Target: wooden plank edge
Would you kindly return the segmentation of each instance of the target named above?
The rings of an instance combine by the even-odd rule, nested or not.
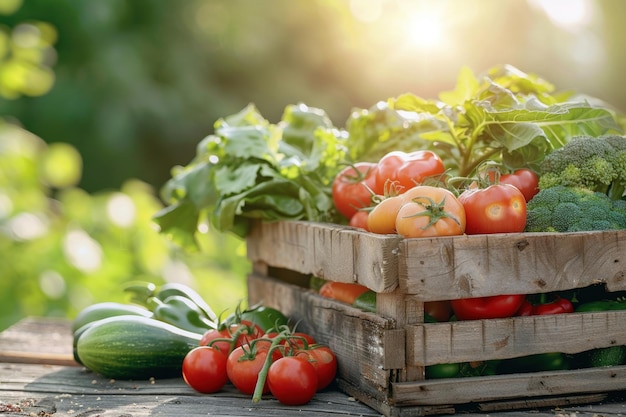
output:
[[[73,366],[82,366],[77,363],[72,355],[65,354],[43,353],[22,352],[14,351],[2,351],[0,354],[0,363],[20,363],[27,364],[50,365]]]
[[[480,377],[456,378],[438,380],[392,383],[393,403],[399,406],[428,405],[441,405],[460,404],[539,397],[602,393],[626,390],[626,366],[617,366],[563,371],[542,372]]]

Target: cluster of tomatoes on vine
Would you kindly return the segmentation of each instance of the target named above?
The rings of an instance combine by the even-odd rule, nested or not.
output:
[[[251,395],[254,402],[260,401],[263,395],[271,394],[280,402],[287,405],[300,405],[308,403],[317,392],[327,387],[334,381],[337,369],[337,360],[333,351],[327,346],[318,344],[312,336],[306,333],[293,331],[286,325],[277,326],[278,330],[268,329],[266,333],[259,325],[247,320],[242,320],[236,323],[222,323],[215,329],[208,330],[203,336],[198,347],[194,348],[185,356],[182,367],[183,380],[191,387],[200,393],[214,393],[220,391],[229,382],[240,392],[246,395]]]
[[[538,191],[538,175],[530,169],[519,169],[510,173],[501,173],[498,169],[485,164],[479,174],[463,189],[454,188],[454,179],[448,178],[443,160],[435,153],[429,150],[419,150],[408,153],[397,151],[389,152],[377,162],[359,162],[344,168],[334,179],[332,189],[333,200],[337,210],[348,219],[351,226],[382,234],[398,234],[406,238],[492,233],[523,232],[526,225],[526,204]]]

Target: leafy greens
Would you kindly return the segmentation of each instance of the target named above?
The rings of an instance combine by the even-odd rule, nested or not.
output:
[[[287,106],[280,122],[271,125],[251,103],[239,113],[217,120],[213,133],[199,143],[195,157],[186,167],[174,167],[171,178],[162,189],[162,198],[169,205],[153,217],[162,232],[187,249],[196,248],[195,235],[200,224],[209,224],[220,232],[231,231],[242,237],[247,235],[253,221],[304,220],[323,222],[343,222],[333,206],[331,188],[334,177],[348,162],[375,161],[391,150],[411,151],[421,149],[432,149],[443,159],[450,175],[468,177],[485,160],[497,160],[510,169],[524,167],[537,168],[545,156],[577,135],[597,136],[610,133],[621,134],[624,127],[616,113],[608,106],[591,97],[580,96],[570,92],[556,92],[553,85],[538,77],[505,65],[492,68],[478,78],[467,67],[461,70],[454,90],[440,93],[438,100],[426,99],[409,93],[377,103],[369,109],[353,109],[344,129],[335,128],[324,111],[301,104]]]

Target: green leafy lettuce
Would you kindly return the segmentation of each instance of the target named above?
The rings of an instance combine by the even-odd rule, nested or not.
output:
[[[331,197],[331,183],[345,157],[344,138],[323,111],[300,104],[287,107],[280,122],[274,125],[264,119],[254,105],[249,105],[238,113],[219,120],[214,124],[214,132],[199,143],[195,157],[187,166],[174,168],[170,179],[161,190],[161,196],[168,206],[153,217],[162,232],[187,249],[196,248],[195,235],[200,224],[210,225],[220,232],[230,231],[245,237],[253,220],[270,221],[308,219],[314,221],[334,221],[336,216]]]
[[[379,102],[368,109],[353,109],[343,129],[335,128],[323,110],[309,107],[303,104],[287,106],[280,122],[272,124],[263,118],[254,105],[249,105],[240,112],[216,121],[213,133],[199,143],[195,157],[186,167],[174,167],[171,178],[162,189],[162,198],[169,205],[154,217],[161,231],[186,248],[195,248],[195,237],[200,225],[211,225],[219,231],[231,231],[242,237],[246,235],[253,221],[300,220],[341,222],[333,206],[331,188],[334,177],[346,163],[377,160],[389,151],[431,149],[443,159],[451,176],[469,177],[484,160],[494,160],[511,169],[522,167],[537,168],[545,156],[578,135],[622,134],[623,127],[614,111],[598,100],[568,92],[556,92],[552,84],[536,76],[506,65],[494,67],[477,78],[467,67],[461,70],[454,90],[440,93],[438,100],[425,99],[413,94],[405,94]]]
[[[427,100],[412,94],[406,94],[377,103],[371,108],[353,112],[348,122],[350,156],[357,160],[376,160],[390,150],[433,149],[444,159],[446,166],[454,175],[469,176],[483,160],[497,160],[512,169],[523,167],[536,168],[546,154],[568,142],[571,137],[583,134],[593,136],[610,133],[621,133],[622,129],[615,114],[610,108],[594,99],[569,93],[555,93],[553,85],[533,75],[524,73],[511,66],[497,66],[478,78],[466,67],[461,70],[455,90],[440,93],[439,100]]]

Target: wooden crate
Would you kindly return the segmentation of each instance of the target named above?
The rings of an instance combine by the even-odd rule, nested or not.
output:
[[[434,364],[502,359],[550,352],[577,353],[596,348],[626,344],[626,311],[618,311],[424,324],[424,302],[513,293],[533,294],[568,290],[603,283],[609,291],[626,291],[626,231],[588,232],[567,234],[525,233],[414,239],[402,239],[397,236],[377,235],[335,225],[306,222],[277,222],[257,225],[247,239],[248,255],[254,266],[248,281],[250,303],[262,302],[280,309],[336,352],[339,360],[339,384],[341,389],[388,416],[413,416],[454,412],[467,407],[476,407],[483,411],[561,405],[599,401],[612,392],[626,390],[626,366],[438,380],[425,380],[424,367]],[[377,292],[377,313],[368,313],[319,296],[307,288],[309,275],[335,281],[360,283]]]

